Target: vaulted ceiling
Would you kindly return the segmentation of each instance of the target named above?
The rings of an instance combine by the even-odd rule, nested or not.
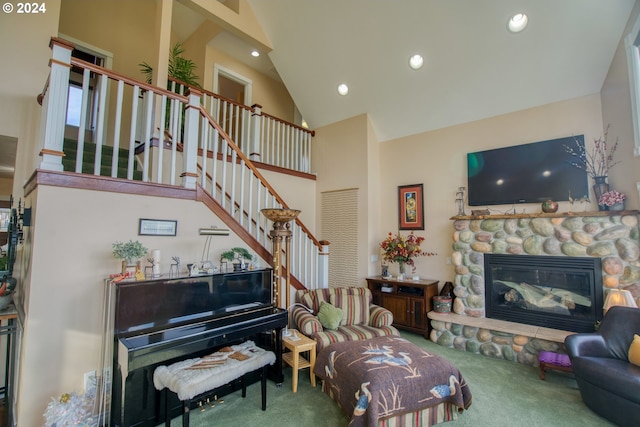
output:
[[[635,0],[334,0],[248,0],[273,47],[269,57],[305,119],[312,129],[367,112],[380,141],[392,139],[600,92]],[[520,33],[511,33],[505,28],[509,17],[518,12],[527,13],[529,26]],[[420,53],[425,59],[424,67],[416,72],[408,67],[409,56]],[[348,96],[340,96],[335,88],[344,81],[350,88]]]

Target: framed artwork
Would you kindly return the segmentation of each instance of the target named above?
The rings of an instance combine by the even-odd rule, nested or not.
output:
[[[139,235],[173,236],[176,236],[177,230],[177,220],[168,220],[146,219],[141,218],[139,221]]]
[[[414,185],[398,186],[399,208],[399,230],[424,230],[423,201],[423,184],[416,184]]]

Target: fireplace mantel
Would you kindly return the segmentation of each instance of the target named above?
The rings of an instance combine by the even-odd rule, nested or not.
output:
[[[640,210],[627,210],[623,211],[597,211],[575,212],[565,212],[547,213],[541,212],[535,213],[507,214],[475,215],[454,216],[449,219],[453,220],[472,220],[495,219],[511,219],[534,218],[553,218],[576,217],[600,217],[615,216],[638,215],[640,214]]]

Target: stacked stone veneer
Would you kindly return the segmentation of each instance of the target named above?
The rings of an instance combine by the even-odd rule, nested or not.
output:
[[[453,310],[456,314],[480,318],[485,317],[484,305],[485,301],[484,266],[483,254],[492,253],[522,255],[585,256],[602,258],[603,284],[605,288],[618,288],[630,290],[636,300],[640,297],[640,254],[638,216],[634,210],[631,214],[611,214],[597,213],[584,215],[494,216],[479,219],[459,218],[454,220],[453,251],[452,260],[455,266],[454,299]],[[441,345],[533,365],[537,365],[537,355],[540,350],[564,352],[563,344],[505,332],[447,322],[432,320],[431,340]]]

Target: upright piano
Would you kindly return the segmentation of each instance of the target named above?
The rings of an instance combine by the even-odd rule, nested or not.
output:
[[[281,331],[287,324],[287,311],[273,305],[273,269],[259,270],[208,275],[177,277],[166,276],[142,281],[127,280],[111,284],[110,297],[113,313],[113,368],[110,413],[110,425],[119,427],[140,426],[154,426],[163,422],[164,404],[153,384],[153,372],[157,366],[170,364],[180,360],[209,354],[220,347],[252,339],[258,344],[276,352],[276,362],[270,371],[270,378],[277,383],[283,383]],[[176,398],[169,402],[173,416],[179,416],[180,404]]]

